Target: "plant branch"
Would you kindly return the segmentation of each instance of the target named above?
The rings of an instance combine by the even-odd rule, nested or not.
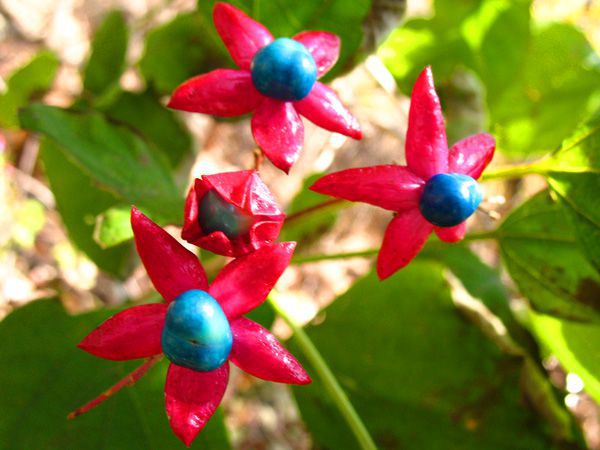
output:
[[[68,414],[67,419],[71,420],[87,412],[100,404],[115,394],[123,388],[127,386],[132,386],[152,367],[162,359],[164,355],[160,354],[147,358],[143,364],[127,375],[117,383],[89,402]]]
[[[292,330],[299,346],[319,377],[324,386],[326,391],[352,431],[362,450],[376,450],[376,446],[373,440],[361,419],[358,415],[353,406],[332,372],[318,350],[305,332],[302,327],[297,324],[276,299],[277,294],[273,291],[268,298],[271,305],[280,317],[282,317]]]
[[[379,248],[372,248],[360,251],[343,253],[310,255],[302,256],[302,255],[292,258],[292,264],[303,264],[327,260],[347,259],[360,257],[365,258],[376,256],[379,251]],[[492,230],[490,231],[472,233],[465,236],[463,241],[473,241],[491,239],[495,239],[497,236],[497,230]],[[431,241],[424,246],[424,251],[431,250],[442,245],[448,245],[440,241]]]
[[[295,221],[305,216],[310,215],[323,209],[325,209],[343,202],[346,202],[342,199],[334,198],[312,206],[298,211],[294,213],[289,214],[286,218],[285,224]],[[350,205],[350,203],[347,204]]]
[[[486,171],[482,175],[480,180],[485,181],[501,179],[509,179],[518,178],[527,175],[534,174],[538,174],[542,175],[548,172],[548,168],[545,163],[545,159],[541,159],[533,162],[502,167]]]

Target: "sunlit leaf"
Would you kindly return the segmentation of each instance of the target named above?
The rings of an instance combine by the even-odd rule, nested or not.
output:
[[[536,310],[569,319],[583,321],[598,321],[600,317],[600,276],[588,262],[578,246],[571,224],[560,206],[551,199],[547,191],[543,191],[523,204],[509,215],[499,228],[497,236],[500,243],[503,260],[511,276],[524,296],[528,298]]]

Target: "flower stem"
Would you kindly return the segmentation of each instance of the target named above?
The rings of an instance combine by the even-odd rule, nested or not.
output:
[[[268,298],[271,305],[280,317],[282,317],[292,330],[299,346],[319,377],[332,401],[333,401],[354,435],[362,450],[376,450],[377,448],[373,440],[353,406],[325,361],[302,327],[297,324],[276,299],[277,294],[273,291]]]
[[[298,211],[294,213],[289,214],[286,218],[285,224],[288,224],[305,216],[310,215],[321,210],[321,209],[325,209],[343,202],[345,200],[341,199],[334,198],[312,206]],[[350,205],[350,203],[347,204]]]
[[[366,258],[375,256],[379,252],[379,248],[373,248],[355,252],[351,252],[330,254],[321,254],[292,257],[292,264],[303,264],[327,260],[331,260],[355,258],[357,257]],[[495,239],[497,236],[497,230],[493,230],[489,231],[468,234],[463,239],[463,241],[473,241],[491,239]],[[449,245],[440,241],[431,241],[424,246],[424,251],[431,250],[442,245]]]
[[[159,354],[146,359],[142,365],[127,375],[117,383],[92,400],[68,414],[67,419],[71,420],[85,413],[99,405],[125,387],[134,385],[147,371],[162,359],[163,355]]]
[[[481,181],[486,181],[500,179],[509,179],[521,177],[525,175],[536,174],[547,174],[548,168],[545,163],[545,159],[541,159],[533,162],[509,166],[497,168],[499,169],[485,171],[480,178]]]
[[[370,257],[374,256],[378,253],[379,249],[378,248],[374,248],[361,251],[353,252],[330,254],[323,254],[300,256],[292,258],[292,264],[302,264],[321,261],[324,260],[328,260],[345,259],[359,257]]]

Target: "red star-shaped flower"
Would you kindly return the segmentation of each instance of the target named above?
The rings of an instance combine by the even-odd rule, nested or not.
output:
[[[266,380],[292,384],[306,384],[311,381],[304,369],[270,332],[243,315],[261,304],[289,263],[296,243],[289,242],[266,245],[255,252],[235,260],[225,266],[209,287],[204,270],[196,256],[184,248],[170,235],[134,208],[131,219],[138,253],[155,287],[167,302],[132,307],[113,316],[88,335],[78,346],[93,355],[112,360],[125,360],[148,357],[163,353],[171,360],[167,375],[165,389],[166,410],[173,431],[188,446],[214,413],[220,402],[227,386],[230,361],[248,373]]]
[[[195,180],[195,184],[190,190],[186,201],[182,237],[189,242],[218,254],[229,256],[242,256],[276,240],[280,232],[285,216],[276,203],[272,195],[255,170],[247,170],[203,176]]]
[[[321,31],[310,31],[299,33],[291,39],[281,38],[276,40],[265,27],[231,5],[217,2],[213,11],[213,19],[218,32],[240,70],[218,69],[186,81],[175,90],[168,106],[175,109],[227,117],[253,112],[251,127],[255,140],[265,154],[275,166],[287,172],[297,159],[303,143],[304,128],[299,114],[322,128],[358,139],[362,139],[362,133],[356,120],[341,103],[334,91],[316,80],[327,72],[335,63],[339,57],[340,40],[336,35]]]
[[[459,141],[448,150],[444,121],[439,100],[435,90],[431,70],[428,66],[420,75],[413,88],[406,140],[406,154],[407,166],[385,165],[345,170],[322,177],[310,188],[317,192],[352,201],[361,201],[396,212],[395,216],[387,228],[377,261],[377,270],[380,278],[385,279],[410,262],[418,253],[433,230],[443,242],[457,242],[463,238],[466,230],[465,221],[476,209],[482,197],[481,191],[476,181],[493,157],[495,146],[495,139],[489,134],[478,134]]]

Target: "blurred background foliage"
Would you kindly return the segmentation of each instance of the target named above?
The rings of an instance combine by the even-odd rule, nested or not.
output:
[[[450,246],[432,239],[415,262],[383,284],[369,271],[388,216],[369,207],[344,204],[295,218],[284,227],[282,238],[300,241],[296,257],[278,286],[284,304],[318,348],[380,448],[600,449],[600,199],[600,5],[597,1],[451,0],[269,1],[231,1],[269,27],[276,36],[289,36],[306,29],[330,30],[342,38],[340,61],[327,77],[362,123],[366,138],[358,144],[308,126],[304,154],[288,178],[265,165],[260,173],[292,215],[327,199],[306,189],[323,172],[378,163],[402,162],[408,95],[422,67],[431,64],[447,121],[450,144],[475,132],[489,131],[497,137],[499,152],[487,177],[485,207],[492,213],[472,218],[466,243]],[[163,106],[170,92],[188,77],[233,64],[212,25],[212,0],[105,2],[66,0],[1,1],[0,6],[2,36],[0,122],[3,139],[0,220],[0,328],[0,449],[99,449],[176,448],[181,446],[168,428],[163,405],[164,364],[156,367],[138,383],[76,421],[65,421],[67,413],[122,378],[133,366],[100,360],[74,348],[84,335],[126,303],[159,301],[133,251],[128,210],[133,203],[162,225],[181,226],[183,197],[194,175],[252,166],[252,145],[247,119],[222,121],[170,111]],[[293,388],[264,383],[235,371],[222,407],[192,447],[210,449],[351,449],[359,447],[318,376],[312,386]],[[265,304],[253,317],[285,339],[291,332]],[[202,252],[201,259],[213,276],[225,260]],[[314,369],[297,339],[291,336],[288,344],[314,374]]]

